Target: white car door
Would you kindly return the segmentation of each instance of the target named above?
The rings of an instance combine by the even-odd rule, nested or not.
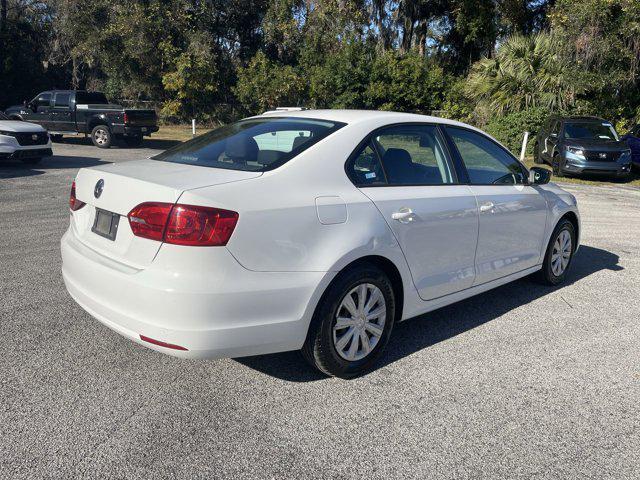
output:
[[[387,127],[374,132],[367,143],[352,156],[347,169],[354,183],[373,201],[384,217],[394,234],[407,260],[415,285],[422,300],[430,300],[471,287],[475,277],[474,257],[478,232],[478,217],[476,200],[468,185],[459,184],[442,135],[437,126],[408,124]]]
[[[484,135],[468,129],[456,127],[446,127],[446,131],[454,143],[468,174],[470,186],[477,199],[479,210],[479,232],[476,256],[476,277],[474,285],[482,284],[540,264],[542,260],[544,235],[547,218],[547,203],[537,186],[528,185],[526,169],[509,153],[494,141]]]

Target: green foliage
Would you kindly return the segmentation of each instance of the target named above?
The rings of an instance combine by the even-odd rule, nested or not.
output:
[[[523,137],[525,130],[530,133],[529,138],[528,149],[530,153],[533,146],[534,138],[549,115],[549,111],[545,108],[531,108],[503,115],[497,115],[488,122],[484,129],[493,136],[515,154],[519,155],[522,144]]]
[[[257,113],[279,106],[294,106],[299,104],[304,90],[304,81],[291,66],[283,65],[268,59],[263,52],[258,52],[246,67],[238,69],[238,80],[234,90],[236,97],[250,111]]]
[[[550,34],[540,33],[533,36],[514,35],[506,40],[499,48],[494,58],[485,58],[474,64],[467,80],[467,94],[484,102],[492,114],[500,114],[506,112],[516,112],[530,108],[543,107],[550,109],[564,109],[572,107],[575,103],[578,95],[586,91],[587,77],[579,73],[569,59],[558,54],[560,47],[558,40]]]
[[[376,56],[373,62],[370,77],[370,82],[365,93],[365,103],[368,108],[386,110],[404,111],[428,113],[441,108],[445,86],[445,76],[442,67],[413,51],[403,55],[395,51],[388,51]]]

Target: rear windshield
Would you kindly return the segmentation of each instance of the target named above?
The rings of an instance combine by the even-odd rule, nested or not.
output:
[[[76,104],[107,104],[109,103],[106,97],[103,93],[99,92],[76,92]]]
[[[618,136],[611,123],[605,122],[598,123],[594,122],[577,122],[565,124],[565,137],[571,139],[594,139],[618,141]]]
[[[271,170],[285,163],[327,136],[342,127],[343,123],[302,118],[267,117],[245,120],[219,128],[201,136],[176,146],[152,158],[157,160],[201,166],[236,170],[261,172]]]

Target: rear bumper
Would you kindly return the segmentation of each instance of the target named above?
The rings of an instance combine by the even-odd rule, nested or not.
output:
[[[70,227],[61,240],[62,272],[66,288],[75,301],[90,314],[109,328],[138,343],[154,350],[184,358],[214,358],[246,356],[299,349],[303,345],[313,308],[308,308],[327,275],[321,272],[289,273],[252,272],[241,266],[225,248],[198,248],[163,245],[152,265],[143,270],[136,270],[110,260],[81,243]],[[176,350],[142,341],[140,335],[188,349]]]
[[[113,124],[112,129],[113,133],[121,135],[130,136],[148,136],[158,131],[159,129],[158,125],[142,126],[132,126],[121,124]]]

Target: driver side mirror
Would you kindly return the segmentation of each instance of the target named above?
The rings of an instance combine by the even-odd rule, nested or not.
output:
[[[548,184],[551,178],[551,171],[545,168],[539,167],[532,167],[529,171],[529,183],[532,184],[539,185]]]

